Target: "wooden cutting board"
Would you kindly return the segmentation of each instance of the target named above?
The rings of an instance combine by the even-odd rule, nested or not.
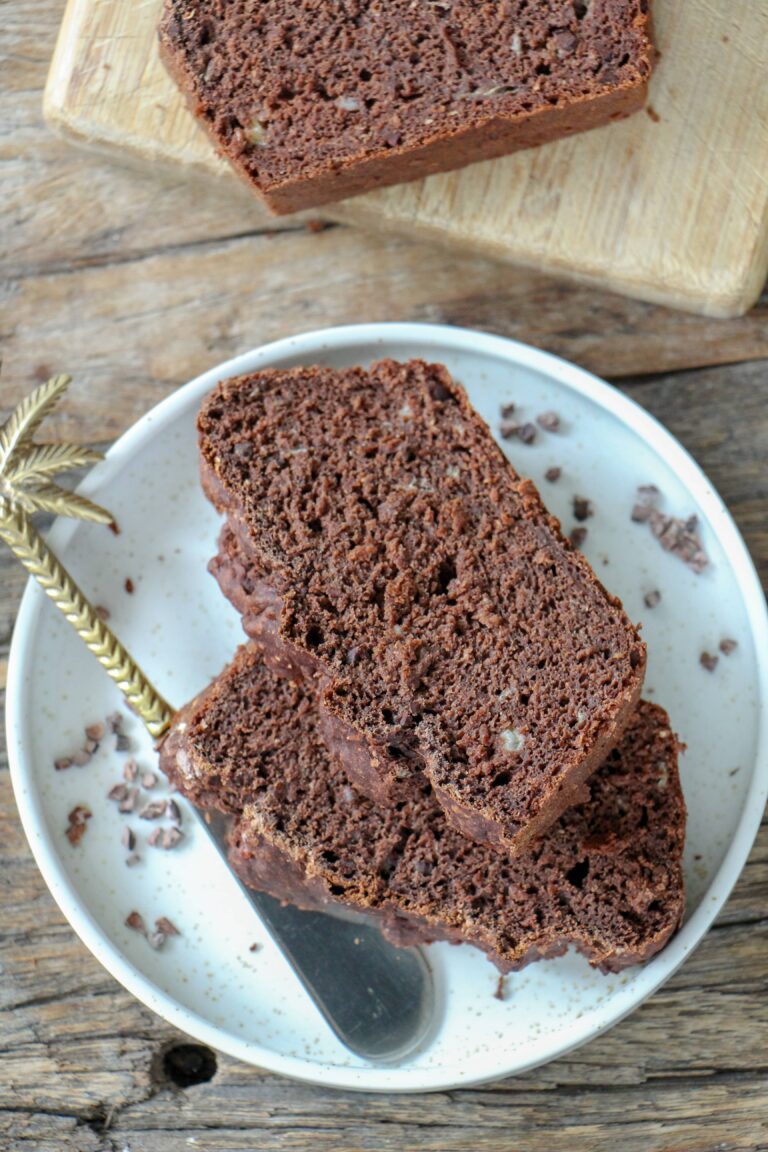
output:
[[[500,160],[357,198],[323,211],[328,218],[452,240],[499,258],[572,277],[635,297],[720,317],[740,315],[754,303],[768,275],[768,1],[754,0],[654,0],[656,39],[661,52],[647,108],[624,122]],[[233,184],[236,180],[189,114],[157,58],[155,30],[162,1],[68,0],[45,94],[45,113],[51,125],[71,138],[156,167],[161,164]]]

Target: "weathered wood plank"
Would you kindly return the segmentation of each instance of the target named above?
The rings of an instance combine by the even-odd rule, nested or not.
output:
[[[174,248],[118,263],[75,268],[11,280],[6,287],[6,314],[13,317],[13,329],[8,332],[0,404],[7,406],[36,378],[56,369],[75,373],[78,383],[66,410],[68,421],[52,426],[52,433],[87,439],[113,437],[171,389],[218,362],[265,341],[295,332],[356,319],[441,321],[495,331],[546,347],[609,376],[640,375],[665,362],[675,367],[685,363],[678,341],[688,348],[696,341],[696,360],[709,360],[708,339],[718,359],[728,338],[698,321],[673,322],[664,313],[667,329],[648,306],[634,305],[634,325],[627,305],[545,283],[479,259],[450,257],[435,247],[416,248],[404,242],[335,228],[319,234],[293,233],[215,241],[190,248]],[[765,313],[755,312],[752,332],[739,337],[751,354],[768,356],[768,301]],[[650,348],[645,335],[653,329]]]

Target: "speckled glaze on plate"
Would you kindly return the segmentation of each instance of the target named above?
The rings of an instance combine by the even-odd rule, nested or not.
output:
[[[105,796],[127,759],[106,739],[88,766],[56,773],[53,760],[81,746],[83,727],[122,706],[116,690],[36,586],[26,588],[14,635],[8,677],[7,730],[14,789],[29,842],[50,889],[78,935],[116,978],[145,1004],[199,1040],[262,1067],[307,1081],[369,1091],[420,1091],[480,1082],[518,1072],[559,1056],[615,1024],[669,977],[704,934],[733,887],[753,842],[768,792],[768,739],[759,701],[767,699],[768,624],[764,599],[747,550],[719,496],[681,446],[644,411],[592,375],[540,351],[492,336],[446,327],[396,324],[357,326],[310,333],[263,347],[209,371],[169,397],[122,437],[81,488],[116,515],[120,536],[91,525],[56,524],[51,541],[94,601],[108,607],[112,625],[170,701],[181,704],[219,672],[241,638],[238,619],[206,572],[219,524],[198,486],[194,421],[201,398],[223,377],[268,366],[317,363],[346,366],[386,356],[440,360],[467,387],[471,400],[496,432],[501,405],[514,400],[521,421],[553,409],[561,416],[560,432],[538,431],[534,444],[501,441],[519,471],[535,479],[552,511],[571,529],[573,495],[587,496],[595,504],[584,549],[598,574],[643,626],[650,652],[645,694],[665,705],[688,748],[681,767],[690,816],[686,854],[687,912],[683,930],[652,963],[616,977],[600,975],[574,954],[508,976],[504,1002],[493,997],[498,974],[474,948],[433,945],[428,951],[439,989],[440,1016],[429,1046],[401,1065],[376,1067],[356,1059],[335,1040],[256,921],[230,874],[188,820],[185,841],[171,853],[146,847],[150,823],[121,815]],[[629,520],[635,489],[648,482],[660,487],[664,510],[679,517],[697,513],[712,565],[700,576],[660,548],[647,527]],[[133,909],[148,921],[168,915],[182,932],[157,953],[123,922]],[[79,802],[93,810],[86,834],[76,848],[65,837],[68,811]],[[137,721],[125,717],[135,756],[149,770],[157,760]],[[698,663],[701,650],[715,652],[722,638],[735,637],[739,647],[709,672]],[[127,822],[137,834],[140,863],[126,869],[120,835]],[[657,589],[662,601],[649,611],[642,598]],[[553,465],[563,470],[556,484],[543,479]]]

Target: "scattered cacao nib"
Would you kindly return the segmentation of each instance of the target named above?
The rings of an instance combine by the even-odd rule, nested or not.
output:
[[[518,434],[520,426],[518,423],[512,420],[505,420],[500,426],[500,434],[503,440],[507,440]]]
[[[125,752],[130,751],[131,745],[129,738],[123,732],[117,732],[115,738],[115,750],[118,752]]]
[[[82,805],[77,805],[72,809],[68,815],[68,827],[66,831],[67,838],[73,846],[77,845],[85,834],[87,821],[92,817],[91,811],[86,807]]]
[[[536,438],[536,428],[534,424],[529,422],[526,422],[519,427],[517,431],[517,435],[521,442],[528,445],[532,444]]]
[[[111,532],[116,536],[120,535],[121,531],[117,521],[113,519],[108,526]]]
[[[674,554],[696,573],[702,572],[710,563],[698,534],[698,517],[693,515],[685,519],[665,515],[658,509],[657,504],[661,494],[656,485],[644,485],[637,488],[637,501],[633,507],[631,517],[634,522],[648,522],[654,536],[659,542],[664,550]]]
[[[142,916],[136,911],[131,911],[125,919],[125,926],[146,936],[146,926]]]
[[[121,843],[130,853],[134,850],[136,842],[136,837],[132,830],[126,826],[123,830],[121,837]]]
[[[135,759],[131,758],[125,762],[123,769],[123,775],[125,780],[129,782],[133,782],[138,778],[139,768]]]
[[[700,655],[700,664],[709,672],[713,672],[717,665],[718,661],[718,657],[704,650]]]
[[[509,420],[514,415],[516,407],[515,402],[509,402],[501,407],[501,416],[503,420]]]
[[[147,843],[152,847],[164,850],[170,850],[176,847],[183,838],[183,834],[180,829],[173,827],[157,827],[151,832],[147,839]]]
[[[536,416],[536,421],[541,428],[548,432],[557,432],[560,427],[560,417],[555,411],[547,411]]]
[[[654,506],[661,494],[660,489],[655,484],[639,485],[637,491],[638,500],[642,503],[649,503]]]
[[[700,574],[710,562],[695,529],[696,517],[690,518],[686,521],[676,518],[666,516],[660,512],[654,510],[650,518],[651,531],[663,548],[677,556],[695,572]]]
[[[729,777],[733,777],[740,772],[740,766],[734,768],[729,771]]]
[[[128,796],[129,792],[127,785],[121,782],[114,785],[107,794],[107,799],[114,801],[123,801]]]
[[[140,862],[141,857],[136,853],[132,853],[126,857],[125,861],[126,867],[133,867]]]
[[[147,941],[153,949],[158,950],[163,946],[167,938],[164,932],[156,931],[151,933],[147,934]]]
[[[249,951],[252,953],[259,951],[262,945],[258,943],[254,943],[249,946]]]
[[[591,501],[584,497],[578,495],[574,495],[573,500],[573,513],[576,520],[580,522],[585,521],[594,514],[594,509]]]
[[[106,725],[109,732],[115,734],[121,731],[123,719],[119,712],[114,712],[106,717]]]
[[[141,784],[144,789],[151,790],[155,788],[157,783],[157,776],[152,772],[143,772],[141,779]]]
[[[644,603],[647,608],[652,609],[656,607],[661,602],[661,593],[657,590],[653,590],[645,594],[644,599]]]
[[[133,594],[134,590],[134,586],[133,582],[130,578],[126,578],[124,582],[124,587],[127,594]]]
[[[720,641],[719,648],[722,653],[727,656],[731,654],[738,646],[738,642],[734,639],[726,637]]]
[[[581,548],[587,538],[588,532],[587,528],[583,526],[575,526],[571,532],[569,538],[573,546],[578,549]]]
[[[96,742],[98,744],[103,738],[105,734],[105,726],[101,723],[97,723],[89,725],[85,729],[85,735],[87,740]]]
[[[493,995],[498,1000],[502,1002],[506,1000],[506,976],[502,973],[498,978],[496,988]]]
[[[96,615],[101,621],[106,623],[110,618],[110,612],[104,605],[95,605],[94,610]]]
[[[91,754],[87,749],[83,748],[72,756],[72,763],[79,767],[84,767],[91,761]]]
[[[170,819],[178,826],[180,826],[182,822],[182,813],[176,801],[172,799],[168,799],[165,804],[165,815]]]
[[[97,751],[99,747],[99,743],[95,740],[90,739],[85,742],[83,751],[87,753],[90,757]]]
[[[73,762],[72,758],[68,757],[62,757],[54,760],[54,768],[58,771],[66,770],[72,766]]]
[[[140,819],[147,820],[156,820],[165,815],[166,803],[164,800],[156,800],[145,805],[138,813]]]
[[[648,520],[661,494],[659,489],[654,485],[640,485],[637,490],[637,496],[635,505],[633,507],[631,517],[634,522],[644,522]]]
[[[562,473],[562,468],[555,466],[548,469],[545,473],[545,479],[552,484],[558,481]]]
[[[180,932],[173,923],[167,917],[161,916],[155,920],[155,926],[156,930],[165,933],[166,936],[179,936]]]
[[[137,802],[139,794],[139,788],[134,788],[129,790],[124,798],[119,802],[118,807],[119,812],[124,813],[133,812]]]
[[[182,841],[184,835],[180,828],[174,826],[164,830],[162,846],[166,851],[174,848]]]

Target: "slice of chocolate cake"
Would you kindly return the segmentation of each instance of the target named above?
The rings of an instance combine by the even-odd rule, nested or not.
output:
[[[246,883],[302,907],[322,907],[337,901],[380,918],[382,928],[398,943],[438,940],[465,941],[483,950],[505,972],[540,958],[560,955],[571,945],[606,972],[647,960],[663,946],[680,923],[683,909],[682,854],[686,813],[677,770],[678,744],[663,709],[642,701],[622,741],[588,782],[589,800],[566,813],[529,852],[514,859],[465,839],[448,825],[428,783],[405,782],[387,805],[374,804],[353,787],[339,763],[328,754],[311,699],[299,684],[269,674],[254,646],[241,649],[232,665],[205,691],[180,712],[161,750],[161,766],[175,785],[196,804],[240,815],[231,838],[231,863]]]
[[[159,33],[162,60],[216,146],[276,213],[291,212],[512,152],[623,117],[643,105],[653,57],[647,0],[503,0],[292,0],[166,0]]]
[[[584,783],[618,740],[636,705],[644,676],[645,648],[618,601],[609,595],[545,509],[533,484],[516,475],[461,389],[442,366],[384,361],[369,369],[294,368],[223,381],[204,404],[199,419],[202,481],[208,496],[228,517],[227,547],[215,564],[223,587],[241,609],[254,638],[269,650],[277,671],[304,671],[327,714],[326,728],[359,786],[384,797],[394,781],[415,772],[425,774],[450,820],[466,835],[519,852],[583,795]]]

